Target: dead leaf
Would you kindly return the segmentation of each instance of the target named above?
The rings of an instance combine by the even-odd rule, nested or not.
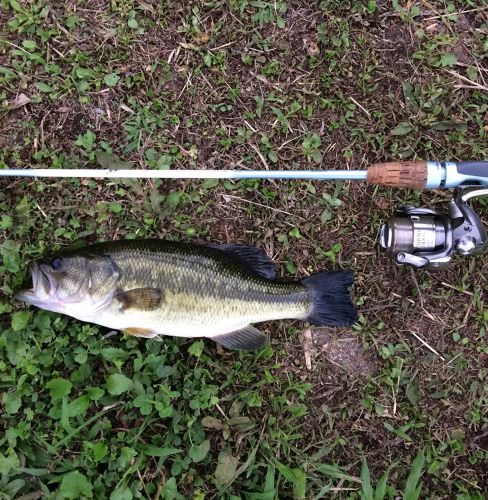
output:
[[[122,104],[121,103],[120,108],[123,110],[129,113],[134,114],[135,114],[135,111],[130,108],[124,104]]]
[[[179,44],[183,49],[190,50],[198,50],[198,48],[195,44],[183,42],[179,42],[181,43]]]
[[[123,160],[116,155],[112,153],[108,153],[102,150],[98,150],[95,152],[95,156],[101,168],[106,169],[116,170],[121,169],[129,169],[133,167],[133,165],[131,162],[127,162]]]
[[[377,205],[380,209],[385,210],[389,208],[390,208],[390,204],[389,200],[384,197],[380,197],[377,202]]]
[[[196,43],[201,44],[206,44],[209,40],[209,35],[205,33],[199,33],[199,34],[193,37],[193,39]]]
[[[31,100],[28,96],[23,93],[21,93],[17,95],[15,99],[9,101],[7,105],[7,109],[12,110],[17,109],[26,105],[31,102]]]
[[[233,480],[235,476],[238,464],[238,460],[231,454],[229,450],[225,450],[219,453],[218,462],[215,472],[215,479],[218,484],[222,485],[226,485],[230,484]]]
[[[242,425],[251,423],[251,419],[248,417],[237,416],[231,418],[228,423],[232,426],[237,425]]]
[[[237,417],[239,416],[231,418],[228,422],[228,425],[235,428],[241,432],[244,432],[253,428],[255,424],[254,423],[249,417]]]
[[[439,29],[439,25],[437,22],[433,22],[435,23],[429,24],[426,28],[425,26],[425,31],[429,33],[434,33],[438,31]]]
[[[311,40],[307,45],[307,51],[309,55],[314,56],[318,55],[320,52],[319,46],[317,42],[313,40]]]
[[[223,428],[223,424],[221,420],[217,418],[211,416],[207,416],[202,419],[202,425],[207,428],[212,429],[220,430]]]
[[[139,8],[144,11],[147,11],[153,13],[155,12],[154,7],[151,5],[141,1],[139,2],[138,3],[138,8]]]

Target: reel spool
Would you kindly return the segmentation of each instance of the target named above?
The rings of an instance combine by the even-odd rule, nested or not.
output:
[[[474,255],[483,251],[487,245],[487,233],[479,217],[467,203],[472,198],[488,195],[488,188],[465,189],[457,189],[454,197],[449,204],[449,210],[446,214],[429,209],[410,206],[405,206],[395,211],[394,215],[380,229],[380,247],[387,255],[392,256],[398,265],[409,265],[415,268],[442,268],[447,266],[455,254],[467,256]]]

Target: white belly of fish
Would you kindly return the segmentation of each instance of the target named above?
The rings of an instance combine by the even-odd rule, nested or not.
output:
[[[114,310],[110,307],[94,315],[67,312],[78,320],[94,323],[115,330],[126,331],[135,335],[149,338],[159,335],[166,335],[180,337],[205,337],[210,338],[242,329],[252,323],[271,320],[276,320],[297,317],[295,311],[290,311],[288,316],[281,311],[235,317],[213,319],[186,316],[179,318],[175,314],[156,323],[153,313],[141,311],[122,313],[118,310],[114,315]]]
[[[100,325],[117,330],[126,331],[141,336],[153,337],[159,335],[164,335],[193,338],[194,337],[207,337],[209,338],[244,328],[250,322],[243,320],[231,320],[224,323],[214,323],[210,324],[200,323],[183,323],[179,321],[173,321],[167,320],[160,324],[155,324],[154,320],[144,317],[144,314],[121,316],[117,317],[102,314],[97,318],[88,320]],[[138,330],[142,331],[147,331],[147,334],[139,333],[133,333]]]

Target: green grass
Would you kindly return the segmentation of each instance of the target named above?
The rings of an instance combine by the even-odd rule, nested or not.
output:
[[[487,488],[487,270],[486,258],[458,258],[448,270],[432,273],[397,268],[376,250],[378,225],[404,203],[445,208],[450,193],[397,191],[346,183],[229,181],[113,181],[0,179],[0,429],[0,498],[216,498],[265,500],[279,498],[433,498],[482,499]],[[62,2],[0,0],[0,167],[218,168],[282,168],[361,167],[392,159],[481,159],[487,157],[487,11],[483,1],[465,1],[395,2],[364,1],[268,2],[242,0],[202,2]],[[355,298],[361,315],[351,330],[316,329],[311,371],[306,366],[301,322],[274,322],[262,325],[272,344],[256,355],[222,351],[209,341],[166,338],[163,342],[137,340],[55,314],[25,308],[11,298],[26,278],[28,262],[54,250],[108,239],[146,237],[258,245],[272,256],[283,276],[295,277],[332,267],[352,268],[356,274]],[[483,219],[488,222],[487,203],[476,201]]]

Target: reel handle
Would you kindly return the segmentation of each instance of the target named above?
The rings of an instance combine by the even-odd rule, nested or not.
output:
[[[477,177],[485,179],[488,179],[488,161],[465,161],[456,163],[458,173],[463,175]]]

